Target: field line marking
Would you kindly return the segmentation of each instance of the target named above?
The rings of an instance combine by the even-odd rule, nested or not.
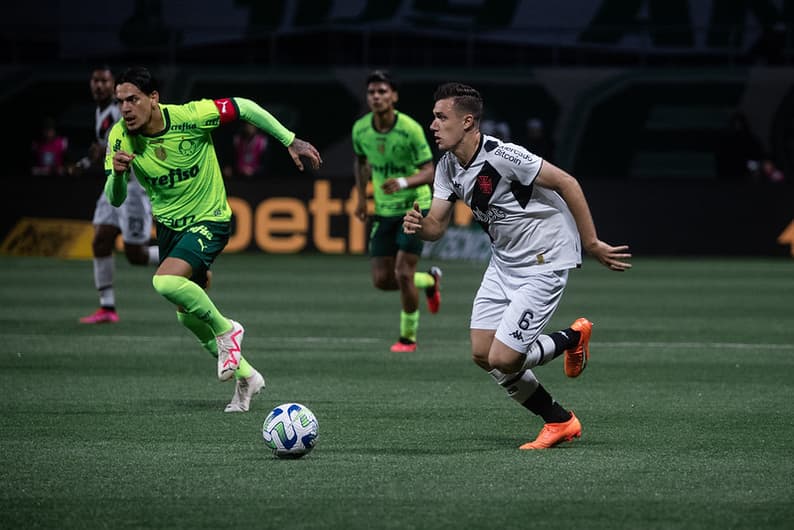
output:
[[[724,349],[739,349],[776,348],[789,350],[794,349],[794,344],[751,343],[713,342],[652,342],[627,341],[617,342],[595,342],[593,343],[600,346],[621,348],[638,347],[667,348],[701,348]]]
[[[344,337],[322,336],[306,336],[280,337],[269,335],[259,337],[253,337],[282,342],[315,343],[325,342],[350,343],[373,343],[385,341],[387,339],[380,339],[369,337]],[[39,334],[11,333],[7,333],[2,336],[7,339],[9,338],[30,340],[35,339],[73,340],[77,339],[93,339],[100,336],[94,335],[84,335],[80,336],[60,334],[43,335]],[[158,336],[136,335],[117,335],[103,336],[101,337],[110,340],[133,341],[149,340],[166,341],[190,341],[194,340],[191,336],[187,334],[183,336]]]
[[[593,343],[601,347],[624,348],[697,348],[720,349],[775,349],[794,350],[794,344],[754,343],[690,341],[670,342],[650,341],[646,342],[638,341],[620,341],[608,342],[593,341]],[[260,338],[285,343],[354,343],[369,344],[382,342],[386,339],[367,337],[301,336],[277,336],[267,335]],[[115,335],[102,337],[112,340],[133,341],[152,339],[159,341],[189,341],[193,338],[187,334],[183,336]],[[62,334],[46,335],[18,333],[8,333],[3,336],[7,339],[46,340],[74,340],[76,336]],[[83,339],[97,338],[93,335],[87,335],[77,337]],[[443,342],[468,342],[468,340],[461,340],[440,341]]]

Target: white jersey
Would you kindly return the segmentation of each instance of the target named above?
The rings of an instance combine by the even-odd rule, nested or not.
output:
[[[125,243],[145,245],[151,239],[152,213],[150,201],[145,191],[131,170],[127,186],[127,197],[124,203],[118,208],[111,205],[106,196],[103,189],[100,194],[95,207],[92,224],[114,226],[119,228]],[[112,127],[121,117],[119,105],[114,102],[102,109],[97,105],[95,112],[95,130],[96,140],[103,148],[107,149],[108,134]]]
[[[560,271],[581,266],[581,244],[574,219],[565,201],[555,191],[533,184],[544,160],[520,146],[482,134],[480,144],[472,162],[463,167],[452,152],[445,153],[436,166],[434,185],[434,198],[453,202],[462,198],[491,239],[491,263],[512,275],[522,275],[545,271]]]
[[[121,117],[121,112],[119,106],[115,103],[111,103],[102,110],[98,105],[95,110],[95,131],[96,141],[105,149],[109,132],[112,127]]]
[[[107,142],[109,133],[112,127],[121,117],[120,107],[116,102],[112,102],[103,109],[97,106],[95,110],[95,132],[96,140],[103,149],[107,149]],[[130,169],[130,177],[128,181],[128,190],[135,188],[143,189],[135,177],[133,171]]]

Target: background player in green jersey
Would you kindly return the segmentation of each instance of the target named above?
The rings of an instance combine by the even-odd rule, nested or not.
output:
[[[254,102],[244,98],[203,99],[180,105],[161,104],[158,84],[146,68],[134,67],[125,71],[116,81],[116,98],[120,102],[122,118],[110,131],[105,166],[107,177],[105,192],[112,205],[119,206],[126,198],[128,174],[131,168],[150,198],[156,223],[161,262],[152,280],[156,291],[177,307],[177,317],[217,359],[217,373],[220,381],[236,378],[235,393],[225,412],[247,412],[251,398],[265,386],[264,378],[242,357],[243,326],[221,314],[204,290],[207,286],[209,269],[228,241],[230,235],[231,215],[221,170],[215,152],[211,132],[220,125],[241,119],[252,123],[285,145],[299,170],[303,170],[302,156],[308,158],[316,170],[323,161],[313,145],[297,138],[269,113]]]
[[[356,211],[357,218],[367,221],[367,182],[372,179],[375,210],[370,233],[369,250],[373,285],[382,290],[400,290],[401,308],[399,340],[391,346],[391,352],[412,352],[416,350],[417,331],[419,319],[418,300],[418,289],[425,289],[429,311],[436,314],[440,306],[440,280],[442,273],[438,267],[433,267],[426,273],[416,271],[423,244],[419,238],[405,233],[402,229],[402,218],[416,201],[422,209],[429,209],[431,201],[431,187],[434,171],[433,156],[422,127],[409,116],[396,110],[398,94],[394,80],[388,72],[376,69],[366,79],[368,112],[353,124],[354,171],[359,199]]]

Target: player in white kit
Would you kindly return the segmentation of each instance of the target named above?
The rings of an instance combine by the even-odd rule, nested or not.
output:
[[[559,304],[568,276],[568,270],[581,266],[581,240],[586,251],[611,270],[624,271],[630,269],[628,245],[612,246],[599,239],[582,189],[574,177],[521,147],[481,133],[479,127],[484,103],[478,91],[461,83],[446,83],[436,90],[431,131],[440,150],[446,151],[436,166],[433,201],[427,216],[423,217],[417,206],[404,216],[404,230],[427,240],[439,240],[449,225],[455,201],[463,200],[491,239],[492,256],[473,303],[470,328],[473,360],[499,383],[515,401],[544,420],[544,426],[535,440],[521,445],[520,449],[545,449],[581,436],[581,423],[577,417],[554,400],[539,382],[532,369],[564,354],[564,371],[568,377],[578,377],[587,364],[592,323],[585,318],[579,318],[568,328],[548,334],[542,332]]]
[[[135,178],[129,178],[127,200],[118,208],[111,206],[102,190],[97,201],[92,222],[95,230],[92,243],[94,279],[99,295],[100,307],[95,312],[79,319],[81,324],[116,323],[119,319],[115,304],[115,295],[113,287],[114,271],[113,250],[116,237],[122,233],[125,254],[129,262],[134,265],[158,264],[159,254],[157,245],[149,245],[152,226],[152,212],[150,202],[144,190]],[[77,163],[84,171],[101,170],[104,177],[104,161],[108,132],[121,116],[120,110],[115,100],[115,79],[109,67],[103,66],[93,69],[90,81],[91,93],[96,103],[95,118],[95,142],[91,145],[88,156]]]

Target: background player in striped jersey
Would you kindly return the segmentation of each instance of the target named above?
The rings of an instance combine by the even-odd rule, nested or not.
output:
[[[404,231],[428,240],[439,239],[448,227],[456,200],[463,200],[491,238],[492,256],[473,304],[470,327],[473,360],[499,383],[515,401],[544,419],[544,426],[535,440],[522,445],[520,449],[545,449],[580,436],[582,428],[577,417],[554,400],[536,378],[532,369],[564,354],[564,371],[568,377],[578,377],[588,361],[592,322],[580,317],[568,328],[548,334],[542,333],[557,307],[567,282],[568,270],[581,266],[581,241],[587,252],[614,272],[630,269],[628,245],[612,246],[599,239],[582,189],[574,177],[523,148],[483,134],[478,130],[484,103],[478,91],[468,85],[449,83],[440,86],[435,93],[434,118],[430,126],[439,149],[446,152],[437,164],[434,185],[434,196],[429,213],[425,217],[417,204],[404,218]]]
[[[180,105],[161,104],[158,84],[147,68],[136,67],[126,70],[116,82],[116,98],[120,101],[122,118],[111,130],[105,166],[108,175],[105,190],[111,204],[118,205],[125,201],[129,173],[132,168],[151,199],[162,260],[153,279],[154,289],[177,308],[177,318],[217,360],[217,376],[222,381],[236,379],[234,397],[225,407],[225,412],[247,412],[252,397],[265,387],[264,377],[242,356],[243,325],[226,318],[216,307],[203,288],[207,286],[209,269],[228,242],[231,230],[231,211],[211,134],[218,126],[242,119],[252,123],[286,146],[298,169],[303,170],[302,156],[308,158],[315,170],[322,162],[319,152],[309,143],[299,139],[268,112],[253,101],[238,97],[199,100]],[[162,351],[163,366],[168,366],[167,351]]]
[[[430,206],[433,176],[433,156],[423,129],[415,120],[394,108],[399,98],[395,83],[388,71],[375,70],[366,78],[368,112],[353,124],[354,171],[359,197],[355,215],[363,221],[367,221],[367,181],[372,180],[375,209],[370,232],[369,249],[372,279],[375,288],[386,290],[399,290],[401,304],[399,340],[390,347],[392,352],[412,352],[416,350],[417,332],[419,321],[419,289],[425,289],[429,311],[436,314],[440,307],[440,288],[441,268],[433,267],[426,273],[416,271],[423,244],[419,238],[405,234],[402,228],[402,218],[416,201],[425,210]]]
[[[93,219],[94,235],[92,243],[94,282],[99,294],[100,307],[95,312],[79,319],[81,324],[118,323],[115,294],[113,285],[114,275],[114,264],[113,249],[118,234],[122,234],[126,259],[133,265],[156,265],[159,261],[159,254],[157,245],[150,245],[152,222],[151,204],[143,189],[132,174],[128,180],[127,200],[117,208],[110,205],[103,189],[96,203]],[[76,163],[82,172],[97,176],[104,175],[104,160],[110,128],[119,120],[121,114],[115,99],[115,78],[109,66],[103,65],[92,70],[90,81],[91,94],[96,104],[95,113],[95,137],[87,156]]]

